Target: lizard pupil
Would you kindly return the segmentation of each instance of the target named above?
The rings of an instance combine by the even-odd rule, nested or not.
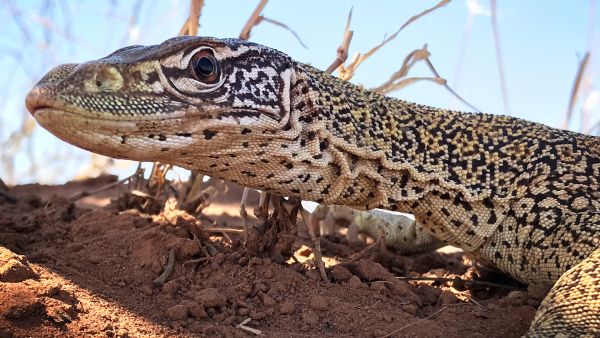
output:
[[[210,76],[214,71],[215,69],[215,65],[212,59],[206,56],[205,56],[203,57],[202,57],[197,60],[195,65],[195,69],[198,75],[206,76]]]

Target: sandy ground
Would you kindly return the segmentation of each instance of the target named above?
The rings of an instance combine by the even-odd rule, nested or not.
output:
[[[472,261],[461,253],[448,254],[435,252],[411,256],[403,256],[371,249],[356,257],[366,246],[350,247],[342,235],[324,236],[320,240],[331,284],[323,282],[311,263],[311,242],[301,236],[294,239],[295,258],[279,264],[271,257],[250,257],[245,255],[238,234],[205,233],[201,227],[240,225],[238,214],[239,188],[233,187],[211,205],[200,225],[180,217],[176,213],[144,214],[116,199],[121,193],[113,190],[81,200],[76,205],[68,203],[66,197],[107,184],[115,178],[101,178],[55,186],[28,185],[15,187],[10,192],[19,198],[15,205],[0,198],[0,337],[143,337],[152,336],[251,337],[259,334],[270,337],[517,337],[525,333],[539,302],[526,296],[523,287],[506,278],[472,266]],[[521,291],[478,285],[433,281],[399,281],[397,276],[481,278],[487,281],[515,287]],[[170,250],[175,253],[175,268],[165,284],[157,286],[152,282],[165,270]],[[206,250],[212,256],[208,259],[200,259]],[[193,226],[197,229],[196,238],[190,233]],[[251,203],[256,203],[256,196],[252,196]]]

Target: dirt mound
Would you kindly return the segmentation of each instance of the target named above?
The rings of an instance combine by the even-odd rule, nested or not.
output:
[[[407,257],[388,252],[362,251],[365,247],[351,248],[341,235],[321,237],[322,252],[332,264],[327,270],[332,283],[324,283],[310,264],[310,242],[298,237],[294,245],[296,260],[277,264],[268,257],[246,257],[237,234],[204,233],[203,226],[239,224],[233,202],[239,197],[239,189],[232,188],[229,195],[211,205],[210,215],[214,223],[192,221],[164,212],[158,215],[143,214],[135,210],[121,210],[118,202],[94,207],[99,201],[105,204],[110,196],[92,197],[77,205],[68,203],[66,196],[106,183],[106,179],[72,183],[58,187],[32,186],[16,187],[10,191],[19,198],[16,205],[0,200],[0,337],[51,336],[106,336],[110,337],[175,336],[247,337],[259,333],[271,337],[355,336],[374,337],[518,337],[526,331],[538,303],[515,290],[507,298],[508,290],[475,285],[467,289],[460,281],[440,282],[437,277],[471,279],[477,272],[462,253],[447,254],[436,252]],[[156,283],[155,279],[164,271],[171,254],[175,259],[173,270],[165,283]],[[488,281],[519,286],[492,276]],[[432,280],[410,280],[425,277]]]

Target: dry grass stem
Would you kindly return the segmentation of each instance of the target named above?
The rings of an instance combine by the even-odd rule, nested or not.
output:
[[[339,77],[345,80],[350,80],[353,76],[357,69],[360,64],[365,61],[371,56],[388,43],[396,38],[399,33],[406,27],[418,19],[422,17],[439,8],[444,6],[450,2],[450,0],[443,0],[431,8],[427,9],[420,13],[411,17],[395,32],[380,43],[367,52],[363,54],[359,53],[355,54],[352,60],[348,66],[343,65],[343,64],[338,67],[338,71]]]
[[[333,62],[325,71],[330,74],[334,72],[338,67],[344,64],[348,57],[349,46],[351,42],[353,35],[353,31],[349,29],[352,16],[352,8],[348,15],[343,37],[342,43],[340,45],[337,50],[337,54],[336,58]]]
[[[251,318],[247,318],[242,322],[240,324],[236,325],[236,327],[252,333],[259,336],[262,336],[263,334],[261,330],[255,329],[247,326],[245,325],[251,321]]]
[[[444,81],[441,85],[445,87],[450,93],[463,103],[469,107],[476,112],[481,112],[481,111],[463,98],[450,87],[447,83],[447,81]],[[428,56],[424,61],[435,76],[437,78],[442,79],[442,78],[437,71],[433,65]]]
[[[381,338],[385,338],[393,336],[397,333],[407,328],[423,321],[431,318],[440,313],[448,308],[448,307],[445,306],[431,314],[425,317],[408,324],[405,325],[381,337]]]
[[[249,40],[252,28],[258,25],[262,22],[267,22],[285,29],[294,35],[294,36],[303,48],[308,48],[303,42],[297,33],[284,23],[265,17],[261,14],[268,1],[269,0],[261,0],[260,2],[246,23],[241,32],[238,39],[245,40]]]
[[[581,87],[584,76],[590,57],[590,53],[586,52],[579,65],[573,85],[570,96],[569,102],[566,113],[565,119],[562,126],[563,129],[568,129],[569,125],[573,112]]]
[[[306,49],[308,49],[308,48],[303,42],[297,33],[288,26],[280,22],[263,16],[259,16],[259,20],[257,24],[263,21],[267,22],[285,29],[286,30],[293,34],[300,44],[300,45]]]
[[[260,22],[260,15],[262,11],[266,5],[268,1],[269,0],[261,0],[252,14],[244,26],[239,36],[239,39],[244,40],[248,40],[250,37],[250,35],[252,28]]]
[[[321,278],[324,282],[328,283],[330,282],[327,276],[325,268],[325,264],[323,260],[321,251],[320,242],[319,238],[317,238],[314,232],[314,228],[319,225],[311,224],[310,225],[309,220],[316,220],[316,218],[312,218],[304,208],[300,204],[299,209],[302,219],[305,224],[311,239],[313,243],[314,251],[313,249],[314,256],[314,260],[319,270]]]
[[[178,35],[182,36],[187,35],[191,36],[195,36],[198,34],[199,24],[199,17],[200,19],[202,9],[204,5],[204,0],[190,0],[190,10],[189,15],[186,21],[180,30]]]
[[[446,79],[441,77],[433,65],[430,60],[430,54],[426,45],[419,49],[414,50],[405,57],[400,69],[393,74],[386,82],[379,86],[371,89],[376,92],[386,95],[393,91],[401,89],[409,85],[419,81],[431,81],[445,87],[455,97],[475,111],[479,112],[479,109],[478,109],[465,100],[452,89],[449,86]],[[409,71],[416,63],[421,61],[425,62],[429,69],[433,73],[434,77],[407,77]]]

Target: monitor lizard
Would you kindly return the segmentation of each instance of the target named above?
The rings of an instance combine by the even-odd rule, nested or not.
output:
[[[385,97],[298,62],[283,53],[258,44],[231,39],[177,37],[155,46],[130,46],[96,61],[58,66],[45,75],[26,97],[26,106],[39,124],[64,141],[102,155],[140,161],[161,161],[276,194],[361,209],[378,208],[414,214],[418,223],[436,238],[461,248],[526,284],[554,285],[539,307],[527,337],[600,336],[600,138],[558,129],[512,117],[446,110]]]

